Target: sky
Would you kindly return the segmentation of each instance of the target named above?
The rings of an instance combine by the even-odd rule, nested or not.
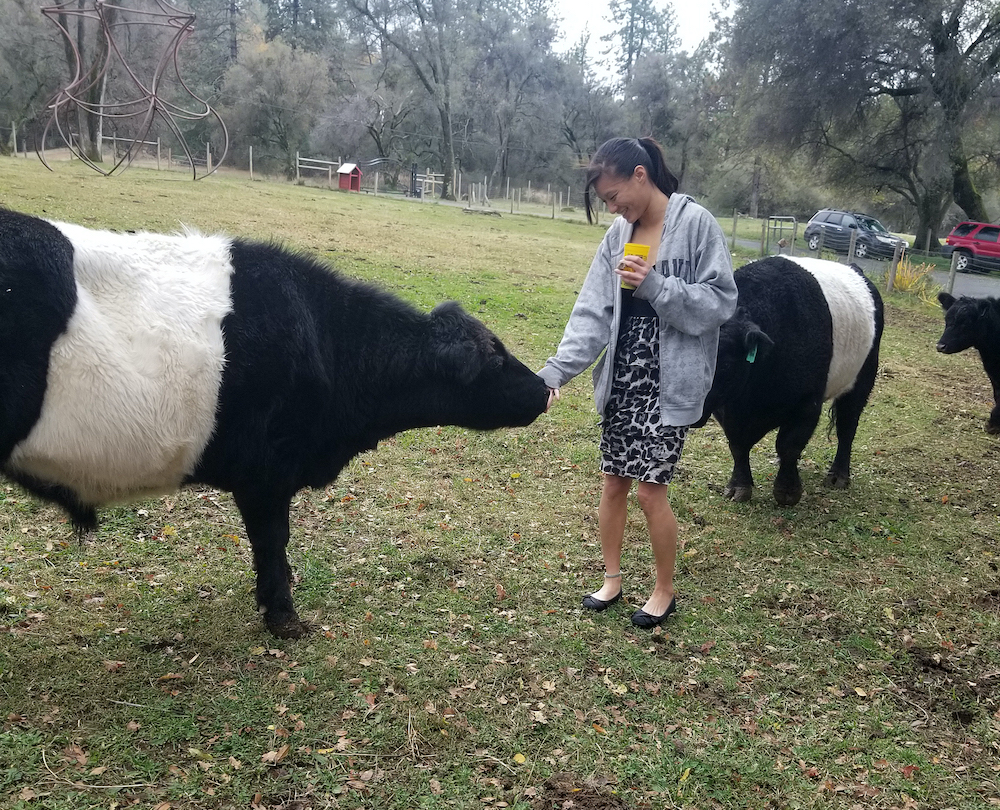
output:
[[[557,42],[557,52],[565,51],[577,41],[585,26],[589,28],[591,35],[591,53],[596,54],[602,45],[598,38],[610,28],[604,20],[608,13],[608,0],[553,0],[554,13],[561,18],[560,29],[563,33],[563,39]],[[712,29],[713,25],[709,13],[717,5],[715,1],[703,2],[696,0],[665,0],[665,3],[672,5],[682,49],[692,51]]]

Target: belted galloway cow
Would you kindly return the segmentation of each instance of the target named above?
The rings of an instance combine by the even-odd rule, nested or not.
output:
[[[825,401],[832,400],[831,421],[836,427],[838,448],[825,482],[838,489],[849,486],[852,447],[862,412],[874,385],[884,321],[882,300],[876,288],[858,268],[809,257],[771,257],[748,263],[734,274],[739,293],[736,313],[721,329],[716,376],[698,427],[714,415],[724,430],[735,465],[723,495],[738,502],[751,500],[753,485],[749,451],[769,432],[777,428],[776,447],[780,465],[772,486],[777,504],[790,507],[800,500],[803,489],[797,462],[818,424]]]
[[[256,567],[257,600],[268,630],[278,637],[299,637],[307,631],[293,607],[287,551],[290,501],[299,488],[327,486],[353,457],[401,430],[447,424],[485,430],[530,424],[545,409],[548,392],[543,381],[508,352],[495,335],[451,301],[427,314],[375,287],[339,276],[321,263],[275,245],[194,233],[166,235],[95,230],[0,209],[0,470],[31,492],[63,506],[79,531],[95,528],[98,506],[167,492],[185,483],[202,483],[231,492],[244,520]]]

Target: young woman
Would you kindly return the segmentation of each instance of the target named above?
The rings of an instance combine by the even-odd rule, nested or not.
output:
[[[682,450],[688,426],[698,420],[714,377],[720,326],[734,314],[737,296],[726,238],[714,218],[688,195],[676,193],[678,182],[666,166],[661,149],[654,140],[617,138],[605,142],[596,152],[586,172],[587,221],[593,221],[592,190],[618,218],[610,226],[596,254],[573,309],[556,353],[539,373],[551,390],[549,405],[559,398],[559,388],[603,355],[593,371],[596,406],[602,416],[601,467],[605,477],[599,509],[599,529],[605,569],[603,587],[583,598],[583,608],[601,612],[622,599],[621,559],[628,496],[634,480],[638,482],[637,497],[647,522],[655,568],[655,586],[642,608],[632,615],[632,624],[644,628],[655,627],[677,609],[673,581],[678,526],[668,500],[668,486]],[[649,246],[648,259],[641,258],[640,251],[624,250],[629,242]]]

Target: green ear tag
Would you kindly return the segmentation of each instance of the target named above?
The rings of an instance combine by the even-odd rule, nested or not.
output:
[[[759,344],[755,344],[751,350],[748,353],[745,360],[749,363],[754,363],[757,353]]]

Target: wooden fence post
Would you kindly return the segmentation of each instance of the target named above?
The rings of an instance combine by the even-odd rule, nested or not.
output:
[[[951,262],[948,283],[946,291],[950,294],[953,292],[955,279],[957,270],[957,264],[959,256],[959,251],[953,251],[951,258]]]
[[[253,182],[253,148],[252,143],[249,147],[249,173],[250,181]]]
[[[737,209],[733,208],[733,219],[732,236],[730,246],[730,250],[734,252],[736,245],[737,224],[739,215]]]
[[[897,243],[894,248],[894,252],[887,275],[887,292],[891,292],[894,290],[896,274],[902,251],[900,243]]]

